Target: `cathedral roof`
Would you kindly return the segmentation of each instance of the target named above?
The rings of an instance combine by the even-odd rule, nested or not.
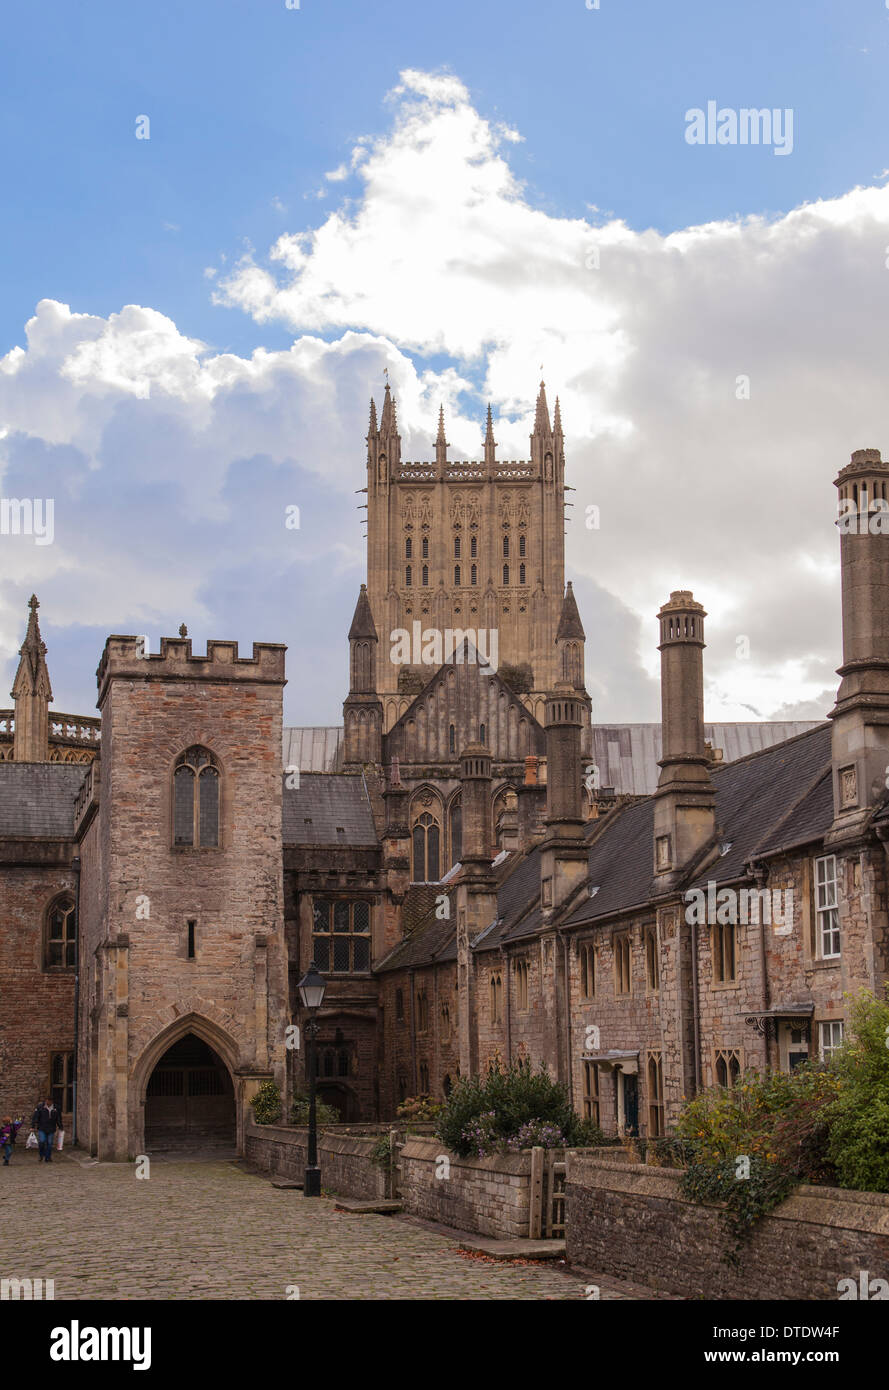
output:
[[[368,597],[366,584],[362,583],[354,614],[348,636],[349,640],[364,638],[377,639],[377,634]]]
[[[572,582],[568,581],[563,601],[559,623],[556,636],[557,641],[565,639],[586,639],[573,590]]]

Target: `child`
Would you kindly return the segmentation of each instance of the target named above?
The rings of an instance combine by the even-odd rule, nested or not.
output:
[[[16,1138],[17,1133],[23,1122],[21,1118],[14,1121],[11,1116],[5,1116],[0,1130],[0,1148],[3,1154],[3,1165],[8,1166]]]

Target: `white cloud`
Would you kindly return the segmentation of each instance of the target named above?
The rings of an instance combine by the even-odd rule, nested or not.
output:
[[[153,309],[129,306],[105,321],[44,300],[28,327],[27,346],[0,360],[0,423],[10,432],[1,449],[21,465],[24,445],[76,450],[84,478],[99,473],[123,499],[134,489],[152,535],[164,526],[164,488],[195,527],[188,562],[159,571],[148,544],[115,551],[115,595],[133,611],[165,610],[171,593],[220,620],[238,604],[203,592],[232,512],[231,487],[248,459],[261,459],[264,490],[283,475],[310,490],[320,512],[297,573],[310,602],[323,601],[325,576],[312,568],[313,542],[320,536],[350,585],[364,564],[351,489],[361,485],[367,398],[388,366],[397,391],[406,458],[429,458],[439,399],[444,398],[454,455],[478,456],[484,396],[493,400],[501,457],[524,457],[540,362],[551,394],[560,393],[574,506],[567,542],[569,571],[578,576],[597,713],[615,719],[657,717],[648,674],[657,670],[654,613],[673,588],[692,587],[708,611],[708,718],[822,707],[840,659],[838,566],[832,479],[855,447],[887,448],[881,305],[888,290],[889,188],[858,188],[775,217],[746,216],[664,234],[633,229],[588,203],[590,218],[561,218],[536,207],[508,163],[518,132],[483,118],[457,76],[407,71],[390,95],[391,128],[380,137],[362,137],[325,182],[329,193],[352,172],[359,189],[311,228],[285,232],[262,259],[250,248],[213,287],[216,300],[300,333],[290,351],[216,355]],[[61,601],[104,624],[109,592],[96,577],[105,542],[86,519],[94,554],[60,540],[38,563],[77,571]],[[330,708],[304,711],[314,722],[337,719],[344,678],[327,623],[310,655]],[[283,584],[289,558],[265,542],[256,512],[241,506],[259,529],[255,545],[239,531],[239,545],[268,571],[268,588]],[[410,354],[441,354],[451,365],[444,371],[417,367]],[[267,612],[292,622],[293,593],[288,608],[267,597]],[[11,573],[24,593],[33,554]],[[600,507],[601,529],[585,530],[586,507]],[[750,657],[737,658],[738,636],[749,637]],[[737,382],[749,377],[750,399],[737,399]],[[154,505],[145,495],[146,479],[161,489]]]

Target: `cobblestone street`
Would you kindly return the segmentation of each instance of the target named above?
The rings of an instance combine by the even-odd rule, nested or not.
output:
[[[54,1279],[56,1299],[284,1299],[298,1295],[302,1299],[583,1299],[588,1282],[556,1265],[488,1262],[459,1253],[453,1239],[400,1216],[356,1215],[337,1211],[326,1197],[307,1203],[299,1192],[274,1189],[267,1177],[250,1174],[234,1161],[152,1161],[150,1179],[136,1179],[134,1165],[99,1164],[65,1153],[44,1166],[20,1144],[9,1167],[0,1168],[0,1227],[3,1233],[3,1277]],[[602,1298],[625,1296],[602,1285]]]

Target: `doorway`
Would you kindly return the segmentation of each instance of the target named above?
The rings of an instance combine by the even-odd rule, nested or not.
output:
[[[159,1060],[148,1082],[145,1105],[145,1141],[147,1150],[193,1150],[234,1148],[236,1143],[236,1121],[233,1084],[228,1070],[217,1053],[195,1034],[189,1033],[172,1045]]]

